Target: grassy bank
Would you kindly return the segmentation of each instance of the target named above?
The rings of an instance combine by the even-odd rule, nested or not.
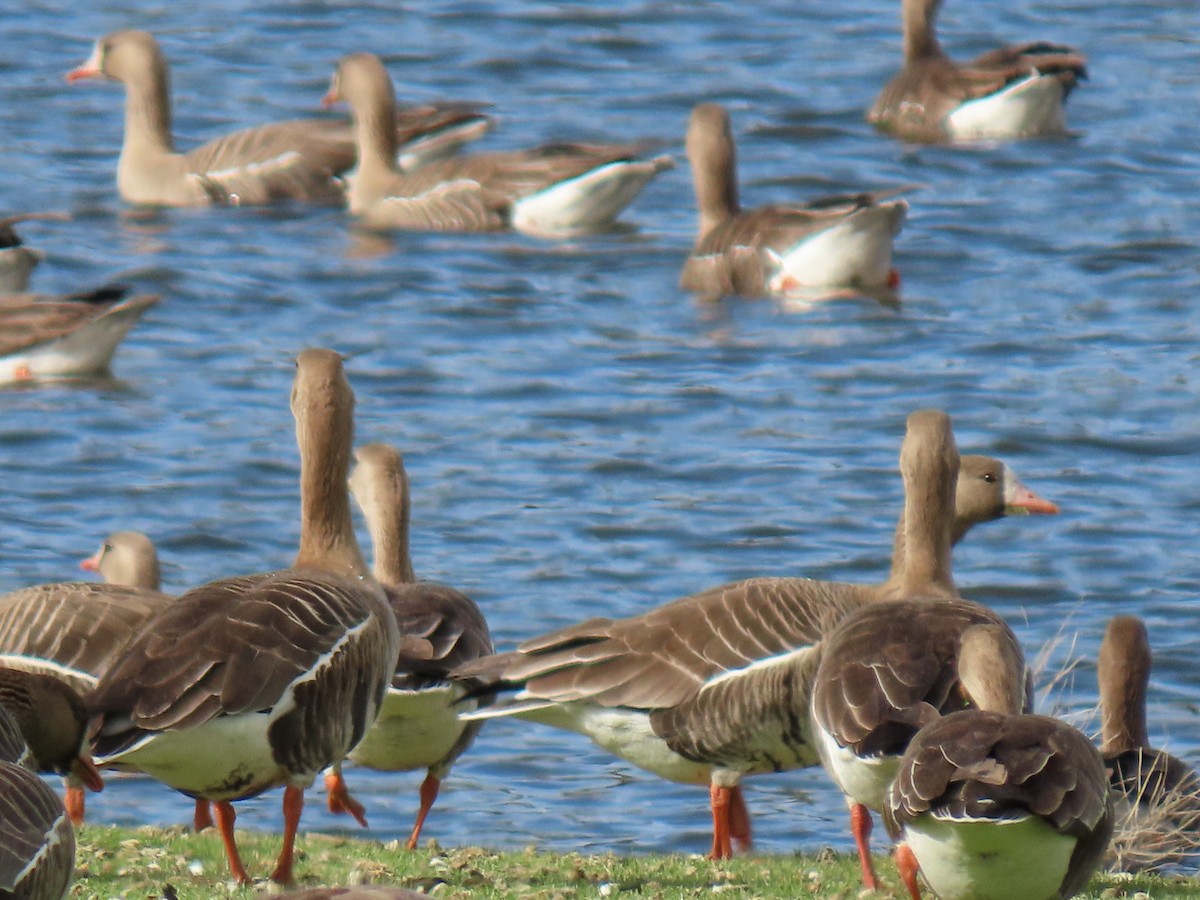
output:
[[[859,874],[855,857],[830,852],[799,856],[752,856],[717,864],[696,856],[632,856],[559,854],[536,851],[501,853],[479,848],[441,849],[434,845],[409,853],[396,842],[386,843],[314,834],[300,837],[297,871],[302,887],[367,882],[400,885],[449,900],[464,898],[698,897],[712,895],[733,898],[858,898]],[[183,900],[255,896],[255,890],[235,888],[229,881],[221,843],[213,832],[194,836],[180,828],[164,829],[85,826],[78,835],[77,877],[70,896],[81,898],[161,898]],[[1141,876],[1134,879],[1107,875],[1094,878],[1087,897],[1108,900],[1125,897],[1173,898],[1200,897],[1200,880]],[[266,877],[280,846],[279,835],[238,832],[245,863],[253,875]],[[882,898],[904,897],[889,861],[881,857],[877,866],[888,887],[875,896]]]

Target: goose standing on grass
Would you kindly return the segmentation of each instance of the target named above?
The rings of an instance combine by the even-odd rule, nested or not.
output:
[[[446,585],[416,580],[409,552],[410,497],[408,480],[401,454],[388,444],[374,443],[359,448],[348,484],[367,522],[374,546],[374,574],[384,589],[402,635],[399,658],[378,718],[348,757],[356,764],[379,770],[400,772],[424,767],[428,773],[420,788],[420,807],[406,847],[415,850],[425,820],[454,761],[470,746],[483,723],[460,721],[457,714],[474,710],[479,703],[464,699],[465,687],[448,679],[455,667],[495,651],[487,624],[474,600]],[[349,797],[339,769],[325,776],[331,811],[350,812],[365,826],[362,806]]]
[[[59,900],[67,895],[73,875],[75,854],[74,830],[60,801],[50,788],[27,766],[30,755],[19,724],[0,705],[0,896],[32,900]]]
[[[108,536],[97,553],[80,564],[85,568],[98,568],[106,583],[60,582],[32,586],[0,595],[0,665],[53,676],[83,696],[89,693],[129,640],[143,624],[172,601],[172,597],[159,591],[159,565],[153,543],[141,533],[122,531]],[[66,778],[65,806],[76,826],[85,820],[85,780],[75,773]]]
[[[1152,870],[1200,858],[1200,778],[1184,761],[1151,746],[1147,729],[1146,698],[1152,664],[1152,654],[1144,622],[1135,616],[1116,616],[1108,622],[1097,663],[1101,719],[1101,749],[1117,802],[1117,830],[1108,867],[1129,871]]]
[[[28,213],[10,216],[0,219],[0,295],[26,292],[33,269],[44,259],[45,255],[42,251],[27,248],[13,226],[25,221],[38,220],[66,220],[68,216],[58,213]]]
[[[43,378],[74,377],[103,374],[108,370],[117,346],[143,314],[161,298],[151,295],[127,297],[128,288],[110,285],[92,291],[62,296],[15,294],[0,296],[0,385]]]
[[[920,900],[917,869],[940,900],[1060,900],[1080,892],[1102,859],[1113,829],[1112,805],[1103,759],[1087,737],[1076,729],[1052,717],[1021,714],[1026,689],[1023,656],[1008,630],[994,625],[976,625],[963,632],[957,657],[957,691],[969,709],[953,712],[924,727],[909,743],[887,797],[885,821],[893,838],[903,842],[897,850],[897,865],[913,900]]]
[[[743,776],[818,764],[808,722],[809,693],[819,656],[818,644],[849,612],[889,597],[904,584],[904,567],[883,585],[842,584],[798,578],[757,578],[725,585],[669,603],[638,616],[618,620],[598,618],[523,642],[516,651],[487,657],[458,669],[456,676],[481,680],[488,690],[508,693],[499,703],[468,716],[480,719],[512,715],[584,734],[606,750],[647,771],[676,782],[709,785],[713,820],[712,858],[730,857],[733,843],[750,846],[750,822],[739,785]],[[995,497],[1000,481],[979,479],[986,489],[964,490],[960,496],[973,506],[959,511],[961,521],[972,524],[1002,515],[1006,505]],[[982,457],[979,472],[1004,472],[1003,464]],[[1042,501],[1031,493],[1014,502]]]
[[[893,244],[909,208],[903,199],[888,199],[913,187],[824,198],[803,204],[773,205],[744,210],[739,203],[735,144],[727,111],[717,103],[702,103],[693,108],[685,142],[699,210],[699,227],[695,244],[681,274],[681,288],[711,298],[734,294],[750,297],[766,295],[826,295],[853,290],[881,292],[897,288],[900,278],[892,267]]]
[[[967,63],[956,63],[942,51],[935,32],[935,21],[942,0],[902,0],[904,67],[885,87],[868,113],[867,120],[880,129],[905,140],[923,142],[998,140],[1066,134],[1063,104],[1079,80],[1086,78],[1085,58],[1076,48],[1039,41],[992,50]]]
[[[379,58],[372,53],[354,53],[339,60],[324,105],[344,101],[350,106],[355,125],[359,159],[357,168],[347,176],[346,201],[349,211],[370,227],[450,231],[492,231],[508,227],[540,235],[566,234],[601,229],[609,226],[655,175],[674,165],[669,156],[644,159],[642,148],[632,145],[549,144],[533,150],[466,155],[427,164],[415,170],[402,171],[397,165],[393,134],[395,99],[393,83]]]
[[[120,196],[129,203],[163,206],[256,205],[281,200],[340,200],[341,191],[334,178],[355,165],[353,136],[344,122],[330,119],[291,120],[240,130],[214,140],[186,153],[176,153],[172,131],[168,65],[154,37],[145,31],[120,30],[98,39],[88,60],[66,75],[69,82],[100,77],[124,83],[126,91],[125,134],[116,174]],[[408,150],[420,157],[452,151],[458,144],[479,136],[490,127],[488,119],[468,105],[431,106],[407,109],[398,122],[397,143],[426,142]]]
[[[306,788],[321,771],[339,762],[374,722],[394,669],[399,639],[395,619],[378,584],[372,578],[355,540],[346,485],[352,444],[354,398],[338,353],[314,348],[299,354],[291,402],[300,454],[301,521],[300,548],[292,569],[227,578],[188,591],[147,624],[103,677],[89,699],[96,763],[134,768],[196,798],[212,800],[234,879],[247,885],[251,880],[239,857],[234,837],[234,802],[283,785],[284,843],[271,879],[284,884],[293,882],[294,846]]]
[[[811,726],[823,766],[847,798],[865,888],[876,889],[877,881],[869,851],[870,810],[881,811],[907,745],[920,728],[962,703],[955,689],[959,643],[962,633],[972,625],[991,624],[1007,629],[1000,617],[981,605],[960,598],[951,575],[951,553],[959,459],[948,415],[932,409],[910,414],[900,459],[905,488],[904,525],[904,569],[895,583],[894,599],[860,608],[840,622],[824,641],[811,692]]]

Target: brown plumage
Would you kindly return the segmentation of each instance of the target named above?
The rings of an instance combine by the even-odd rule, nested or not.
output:
[[[34,773],[18,765],[0,762],[0,896],[20,900],[59,900],[67,895],[73,874],[75,853],[74,831],[62,804],[50,788]]]
[[[168,65],[154,37],[144,31],[122,30],[100,37],[89,60],[68,75],[68,80],[104,77],[124,83],[126,90],[125,136],[117,172],[118,190],[126,202],[164,206],[249,205],[289,199],[339,201],[342,189],[335,178],[355,164],[353,134],[344,122],[326,119],[291,120],[236,131],[183,154],[175,152],[171,128]],[[456,142],[444,134],[449,130],[465,141],[487,130],[487,119],[467,105],[414,107],[398,120],[395,138],[401,144],[441,132],[442,138],[433,137],[435,156]]]
[[[727,111],[716,103],[701,103],[692,110],[687,136],[687,153],[692,170],[699,215],[698,235],[681,274],[681,288],[706,296],[784,294],[805,289],[887,289],[897,283],[891,267],[892,243],[906,216],[907,202],[889,199],[911,187],[816,199],[810,202],[743,209],[739,203],[735,145]],[[803,243],[828,238],[820,253],[792,255]]]
[[[1080,80],[1086,78],[1085,58],[1076,48],[1039,41],[994,49],[967,63],[955,63],[941,49],[933,26],[942,0],[903,0],[904,67],[883,89],[867,115],[868,121],[902,139],[920,142],[937,142],[955,139],[997,139],[1063,133],[1062,103]],[[981,104],[968,121],[960,116],[966,104],[983,103],[1024,81],[1023,90],[1031,93],[1025,109],[1010,119],[998,111],[987,112]]]
[[[233,844],[233,801],[285,784],[284,845],[272,879],[286,883],[292,880],[293,846],[305,789],[319,771],[340,761],[373,721],[394,668],[398,643],[395,619],[366,567],[354,536],[345,486],[351,448],[354,400],[339,355],[315,348],[299,354],[292,398],[301,463],[301,540],[294,566],[289,570],[223,579],[188,591],[152,620],[111,667],[90,698],[96,756],[102,763],[132,766],[198,798],[213,799],[235,879],[250,881]],[[205,736],[225,737],[229,747]]]

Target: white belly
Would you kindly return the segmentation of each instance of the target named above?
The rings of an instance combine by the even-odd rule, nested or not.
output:
[[[956,140],[1005,140],[1024,137],[1066,134],[1066,130],[1063,108],[1063,91],[1061,82],[1057,77],[1035,73],[1026,78],[986,97],[964,103],[947,117],[945,124],[948,133]]]
[[[826,732],[821,727],[814,727],[815,739],[821,760],[827,772],[848,798],[877,812],[882,812],[885,805],[887,792],[899,772],[900,756],[859,757],[850,750],[842,747]]]
[[[404,771],[432,766],[446,757],[460,737],[466,724],[458,719],[458,712],[471,712],[477,705],[473,703],[455,704],[464,691],[458,687],[447,687],[415,691],[389,690],[384,699],[379,716],[360,742],[349,752],[349,758],[357,764],[375,769],[389,771]]]
[[[941,820],[928,813],[919,817],[906,827],[904,838],[915,856],[926,880],[941,900],[1056,900],[1077,840],[1073,837],[1059,834],[1039,817],[1031,816],[1019,819],[960,822]]]

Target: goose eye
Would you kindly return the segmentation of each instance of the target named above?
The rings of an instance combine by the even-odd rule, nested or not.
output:
[[[997,477],[991,473],[984,473],[983,480],[987,483],[994,483],[997,481]]]

